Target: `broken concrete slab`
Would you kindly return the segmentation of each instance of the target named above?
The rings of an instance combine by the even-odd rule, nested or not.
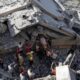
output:
[[[26,8],[26,7],[28,4],[26,2],[22,4],[18,2],[18,3],[11,5],[5,6],[1,8],[0,9],[0,18],[2,16],[6,16],[10,14],[11,13],[21,10],[25,8]]]
[[[33,0],[33,4],[36,4],[43,12],[46,13],[50,16],[59,20],[61,20],[64,19],[64,16],[59,12],[59,8],[57,8],[57,5],[55,4],[55,2],[53,2],[52,0],[47,0],[46,2],[45,0],[38,1],[38,0]],[[50,5],[49,4],[50,4]],[[58,6],[59,7],[59,6]],[[52,7],[52,8],[51,8]]]
[[[62,66],[56,67],[56,80],[76,80],[76,74],[70,69],[68,65],[64,65],[66,66]]]

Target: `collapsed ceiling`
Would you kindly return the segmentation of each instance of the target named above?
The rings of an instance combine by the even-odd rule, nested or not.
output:
[[[40,34],[44,35],[51,39],[55,46],[56,45],[75,45],[79,44],[80,37],[79,33],[80,29],[79,25],[79,16],[78,12],[75,11],[77,10],[68,10],[58,1],[60,0],[46,0],[48,1],[42,0],[10,0],[4,1],[6,0],[1,0],[0,3],[0,31],[1,37],[0,35],[1,41],[1,46],[0,44],[1,49],[9,49],[18,46],[18,43],[21,42],[22,42],[22,44],[27,40],[35,41],[36,37]],[[76,31],[78,28],[78,32]],[[29,34],[30,36],[30,37],[28,36]],[[7,42],[6,40],[7,38]],[[76,25],[78,26],[75,26]]]

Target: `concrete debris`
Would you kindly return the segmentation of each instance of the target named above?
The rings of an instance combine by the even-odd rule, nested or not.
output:
[[[39,22],[37,18],[38,17],[33,16],[36,15],[35,11],[31,9],[27,10],[24,10],[16,12],[11,15],[8,20],[9,28],[12,36],[14,36],[18,34],[18,32],[19,34],[21,30],[26,28],[30,26],[32,26],[38,23]]]
[[[79,8],[80,6],[80,2],[77,0],[0,0],[0,69],[0,78],[6,80],[15,80],[15,78],[18,80],[53,80],[51,79],[58,80],[63,80],[61,79],[70,80],[76,80],[77,78],[76,76],[75,78],[74,72],[76,75],[80,75],[80,65],[77,64],[80,62],[77,57],[79,57],[79,54],[76,54],[80,52],[80,27],[80,12]],[[66,75],[65,77],[64,72],[65,70]],[[73,71],[73,72],[71,71],[72,69]],[[75,66],[76,64],[76,68]]]
[[[15,44],[17,41],[14,39],[19,36],[20,36],[25,39],[24,40],[24,41],[27,40],[32,39],[31,41],[36,41],[34,40],[33,39],[36,39],[37,35],[42,34],[48,37],[52,38],[52,39],[54,42],[58,40],[59,39],[63,39],[61,40],[58,41],[60,41],[58,45],[60,44],[61,45],[60,43],[63,43],[62,45],[66,44],[65,43],[65,39],[67,40],[67,44],[70,45],[80,44],[79,43],[79,39],[80,39],[79,35],[73,28],[75,23],[79,25],[80,24],[76,23],[76,19],[78,21],[77,17],[75,17],[74,14],[70,13],[73,11],[67,11],[60,2],[61,1],[56,0],[54,1],[50,0],[44,1],[46,0],[39,0],[41,1],[37,0],[8,0],[6,1],[2,0],[0,1],[3,5],[0,9],[0,25],[4,24],[3,25],[4,27],[2,28],[1,26],[1,30],[0,32],[5,34],[6,30],[8,31],[6,32],[9,32],[11,37],[15,40]],[[41,32],[40,29],[37,27],[40,26],[40,28],[44,28],[43,29]],[[31,35],[34,33],[38,33],[37,34],[36,36]],[[72,16],[71,18],[71,14],[73,17],[74,15],[74,19]],[[71,41],[74,39],[74,42]],[[4,5],[3,3],[4,1]],[[24,31],[24,35],[23,33]],[[63,40],[63,42],[61,41]],[[77,16],[77,13],[76,14]],[[70,38],[67,38],[68,37]]]
[[[63,79],[70,80],[76,80],[76,76],[74,72],[66,65],[64,66],[62,66],[56,67],[56,80],[63,80],[61,79],[65,80]]]
[[[7,27],[4,23],[0,23],[0,33],[2,34],[6,32],[7,28]]]

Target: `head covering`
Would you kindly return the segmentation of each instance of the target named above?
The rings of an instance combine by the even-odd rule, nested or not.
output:
[[[19,53],[23,50],[21,48],[17,48],[17,54],[21,54]]]
[[[31,51],[31,47],[26,47],[26,51],[27,53]]]
[[[31,52],[32,44],[31,43],[27,43],[26,46],[26,50],[27,54],[29,52]]]

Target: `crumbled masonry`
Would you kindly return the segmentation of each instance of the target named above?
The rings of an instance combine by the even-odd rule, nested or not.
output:
[[[80,1],[78,0],[0,0],[0,80],[80,80],[80,54],[79,56],[80,50]],[[65,75],[63,74],[66,73]]]

